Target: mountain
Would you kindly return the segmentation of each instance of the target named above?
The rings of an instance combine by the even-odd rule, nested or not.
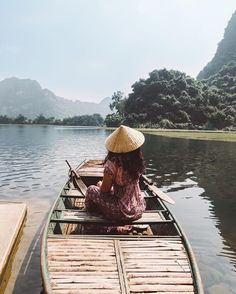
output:
[[[235,11],[232,16],[228,23],[227,27],[226,27],[223,38],[218,45],[218,47],[214,57],[213,58],[203,69],[198,75],[197,78],[198,80],[206,79],[215,74],[225,65],[234,61],[236,62],[236,11]]]
[[[15,117],[21,114],[29,118],[34,118],[41,114],[47,117],[63,118],[78,115],[99,113],[100,115],[104,117],[111,112],[109,106],[111,100],[109,97],[105,98],[99,103],[75,101],[56,96],[53,92],[47,89],[43,89],[37,81],[29,79],[20,79],[15,77],[13,78],[8,78],[0,82],[0,115],[6,115],[9,117]]]

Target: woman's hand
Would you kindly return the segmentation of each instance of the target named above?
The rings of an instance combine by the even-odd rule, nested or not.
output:
[[[96,185],[97,186],[100,188],[102,185],[102,181],[98,181]]]

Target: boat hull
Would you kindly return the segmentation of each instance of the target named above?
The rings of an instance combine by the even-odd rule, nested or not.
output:
[[[131,223],[117,222],[98,216],[90,215],[83,210],[86,187],[102,179],[103,173],[102,161],[91,160],[81,164],[71,174],[55,202],[49,214],[42,240],[41,259],[41,270],[45,293],[160,293],[203,293],[202,284],[194,254],[183,231],[169,209],[157,195],[147,182],[146,178],[140,180],[141,191],[146,200],[147,208],[141,219]],[[123,226],[128,224],[132,226],[132,230],[128,233],[119,234],[114,232],[105,233],[100,228]]]

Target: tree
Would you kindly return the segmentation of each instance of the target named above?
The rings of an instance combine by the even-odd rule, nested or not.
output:
[[[21,114],[19,114],[13,121],[14,123],[19,124],[25,124],[27,122],[27,118]]]
[[[108,114],[106,117],[104,122],[107,127],[117,127],[122,124],[123,120],[123,118],[117,113],[115,114]]]
[[[64,118],[62,122],[63,125],[67,125],[84,126],[100,126],[102,125],[104,121],[100,114],[94,114],[92,115],[87,115],[75,116],[67,118]]]
[[[48,124],[49,121],[51,121],[42,114],[38,115],[33,121],[33,123],[38,124]]]
[[[13,120],[5,115],[0,115],[0,124],[8,124],[12,123]]]
[[[125,115],[124,114],[125,103],[124,94],[125,93],[120,92],[122,91],[118,91],[114,93],[112,97],[112,101],[109,106],[110,106],[111,111],[116,110],[117,113],[121,116]]]
[[[120,91],[114,93],[110,107],[115,112],[105,118],[105,123],[110,126],[117,126],[123,123],[135,127],[141,126],[144,127],[152,127],[160,126],[164,128],[191,128],[202,129],[210,127],[217,128],[233,127],[235,125],[236,97],[234,90],[236,82],[234,75],[236,72],[236,66],[232,64],[228,67],[223,69],[219,76],[216,75],[213,80],[198,81],[182,72],[173,70],[168,70],[164,69],[152,71],[147,79],[141,79],[132,85],[132,91],[126,99]],[[227,82],[228,94],[224,91]],[[228,110],[227,106],[231,106],[233,108]],[[218,88],[219,84],[222,88]]]

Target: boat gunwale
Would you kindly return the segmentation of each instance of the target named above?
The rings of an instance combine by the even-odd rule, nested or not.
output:
[[[196,293],[197,294],[204,294],[203,286],[201,277],[200,272],[198,267],[196,258],[190,243],[184,231],[177,218],[172,213],[170,208],[166,206],[166,204],[160,199],[159,199],[162,203],[162,204],[167,210],[171,216],[174,222],[173,222],[180,234],[184,247],[186,250],[188,258],[190,263],[190,267],[193,277],[194,288]]]
[[[49,209],[47,220],[45,224],[43,233],[41,241],[41,245],[40,264],[40,268],[43,286],[43,290],[45,294],[50,293],[51,293],[51,287],[49,277],[48,267],[47,256],[47,241],[49,226],[53,211],[56,206],[60,200],[60,195],[61,195],[64,188],[69,181],[68,177],[63,186],[55,200],[50,210]],[[76,168],[77,169],[81,167],[81,166],[87,162],[87,160],[83,160]]]

